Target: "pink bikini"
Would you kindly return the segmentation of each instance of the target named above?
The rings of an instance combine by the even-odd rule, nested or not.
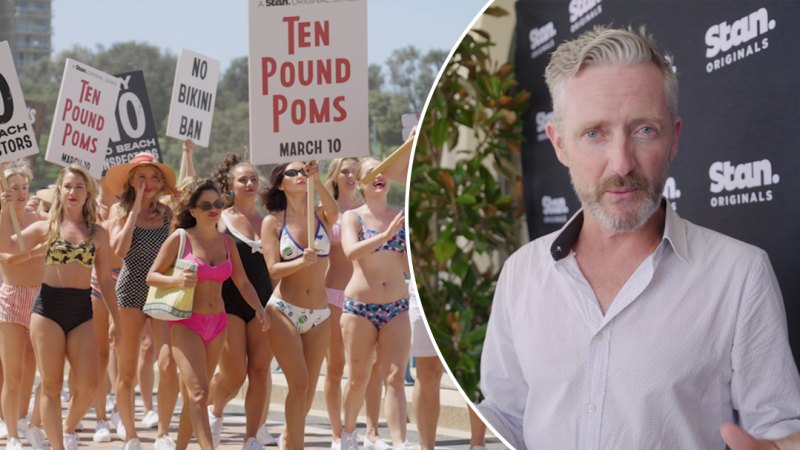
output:
[[[213,314],[206,314],[194,312],[188,319],[170,322],[170,326],[177,324],[185,326],[195,332],[202,340],[204,345],[208,345],[211,341],[221,334],[227,327],[227,313],[223,310],[222,312]],[[231,276],[233,268],[230,255],[229,240],[227,236],[224,236],[227,255],[226,261],[218,265],[213,266],[191,254],[191,245],[190,241],[187,237],[183,259],[197,263],[197,281],[213,281],[221,284]]]

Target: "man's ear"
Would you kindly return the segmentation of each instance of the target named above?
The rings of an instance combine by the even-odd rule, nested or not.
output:
[[[546,127],[546,133],[555,151],[556,155],[558,159],[564,166],[569,167],[569,160],[567,155],[564,149],[563,142],[563,138],[560,133],[557,127],[553,121],[548,121]]]

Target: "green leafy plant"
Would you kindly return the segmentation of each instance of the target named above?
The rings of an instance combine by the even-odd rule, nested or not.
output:
[[[516,90],[513,67],[509,64],[499,66],[490,59],[489,50],[494,44],[486,32],[475,29],[467,33],[448,62],[431,99],[420,130],[411,177],[409,202],[412,254],[417,284],[425,313],[439,348],[460,385],[471,398],[478,399],[480,357],[489,313],[502,258],[518,247],[518,234],[515,217],[520,215],[515,199],[519,184],[519,158],[522,126],[521,115],[528,106],[529,93]],[[476,143],[469,148],[458,148],[461,133],[470,133]],[[495,16],[506,15],[505,10],[490,7],[485,13]],[[443,157],[449,153],[456,162],[443,165]]]

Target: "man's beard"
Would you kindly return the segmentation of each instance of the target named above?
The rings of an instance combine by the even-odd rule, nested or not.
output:
[[[591,215],[604,229],[616,233],[624,233],[633,231],[645,224],[659,207],[667,175],[667,167],[664,171],[655,181],[655,185],[651,185],[644,177],[634,172],[624,177],[615,175],[604,180],[593,191],[585,191],[577,186],[570,170],[570,175],[572,186],[580,200],[585,211]],[[605,194],[610,188],[637,188],[637,199],[633,200],[637,203],[630,207],[620,204],[616,205],[622,207],[622,211],[614,211],[618,209],[613,205],[607,207],[603,205],[602,201]]]

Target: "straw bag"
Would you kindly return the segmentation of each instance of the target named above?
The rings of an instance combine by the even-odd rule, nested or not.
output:
[[[153,287],[149,287],[147,299],[143,309],[144,313],[159,320],[172,321],[185,319],[190,317],[192,312],[194,288],[178,287]],[[167,275],[174,276],[176,273],[181,272],[188,268],[193,272],[197,272],[197,264],[183,259],[186,240],[186,231],[183,229],[179,229],[180,241],[179,249],[175,263],[171,270]]]

